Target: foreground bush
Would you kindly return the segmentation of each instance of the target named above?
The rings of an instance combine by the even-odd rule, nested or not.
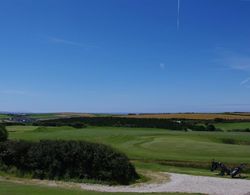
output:
[[[8,137],[8,133],[5,127],[6,126],[2,126],[0,123],[0,143],[2,141],[6,141]]]
[[[92,179],[122,184],[128,184],[138,178],[138,176],[133,166],[125,155],[115,151],[111,148],[104,145],[91,143],[80,141],[41,141],[37,143],[22,141],[7,141],[0,144],[0,159],[1,163],[7,166],[15,166],[20,172],[32,174],[33,178],[46,179],[74,179],[78,180],[87,179]]]

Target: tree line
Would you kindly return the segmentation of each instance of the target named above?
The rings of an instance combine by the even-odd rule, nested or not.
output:
[[[104,126],[127,127],[131,127],[152,128],[158,128],[174,130],[186,130],[190,129],[196,131],[215,131],[217,130],[212,124],[200,125],[195,121],[182,120],[182,121],[178,120],[168,119],[141,118],[136,118],[116,117],[76,117],[72,118],[69,118],[55,119],[36,121],[38,122],[33,123],[33,125],[38,126],[78,126],[79,128],[87,126],[87,125],[92,126]]]

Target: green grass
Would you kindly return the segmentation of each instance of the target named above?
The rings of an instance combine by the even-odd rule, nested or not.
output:
[[[22,127],[13,127],[8,127],[11,139],[19,139],[32,140],[36,141],[42,139],[53,139],[76,140],[84,140],[102,143],[110,145],[128,155],[130,159],[157,161],[167,160],[176,161],[188,161],[209,162],[213,159],[217,159],[224,162],[237,163],[250,163],[250,147],[249,143],[250,137],[250,133],[238,132],[189,132],[171,131],[159,129],[128,128],[108,127],[91,127],[80,129],[76,129],[69,127],[48,127],[40,131],[35,128],[26,126]],[[234,144],[225,144],[227,140],[231,140],[232,139]]]
[[[236,122],[234,123],[221,123],[213,124],[217,127],[215,128],[219,128],[225,131],[236,129],[243,129],[250,128],[250,122]]]
[[[39,114],[30,114],[27,116],[35,119],[47,119],[54,118],[58,118],[58,114],[54,113],[43,113]]]
[[[4,119],[9,118],[9,116],[5,114],[0,114],[0,119]]]
[[[30,131],[34,130],[38,127],[33,126],[8,126],[7,129],[10,133],[13,132],[18,132],[21,131],[19,132]]]
[[[184,174],[196,175],[205,176],[218,176],[216,172],[212,172],[211,174],[211,171],[207,169],[195,168],[185,167],[181,167],[165,165],[152,162],[147,162],[133,161],[134,165],[141,170],[148,170],[160,172],[170,172]]]
[[[0,195],[49,195],[102,195],[100,194],[105,195],[111,194],[116,195],[137,195],[142,193],[112,193],[98,192],[94,192],[78,190],[67,189],[52,187],[48,187],[35,185],[15,184],[17,183],[7,182],[0,182]],[[148,195],[187,195],[187,193],[148,193]],[[146,194],[147,193],[143,194],[146,195]]]

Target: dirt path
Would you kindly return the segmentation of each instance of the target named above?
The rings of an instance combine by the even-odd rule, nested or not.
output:
[[[159,173],[158,180],[157,178],[157,183],[149,183],[137,184],[129,186],[108,186],[96,184],[83,184],[67,182],[42,180],[33,180],[12,178],[7,179],[3,177],[0,177],[0,181],[6,181],[24,184],[40,185],[47,186],[77,189],[96,191],[105,192],[136,192],[140,193],[145,192],[180,192],[197,193],[201,193],[213,195],[250,195],[250,180],[236,179],[219,178],[213,177],[195,176],[182,174],[168,173]]]
[[[154,184],[145,184],[130,186],[114,186],[90,185],[82,184],[81,187],[82,189],[98,191],[113,192],[182,192],[197,193],[201,193],[215,195],[243,195],[250,194],[250,180],[237,179],[217,178],[213,177],[195,176],[182,174],[166,173],[165,174],[170,176],[171,181],[167,181],[162,183]]]

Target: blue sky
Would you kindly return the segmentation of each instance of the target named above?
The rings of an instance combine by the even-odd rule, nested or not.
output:
[[[30,0],[0,0],[0,111],[36,112],[58,112],[63,111],[86,112],[213,112],[236,111],[250,111],[250,0],[180,0],[179,17],[178,13],[178,0],[44,0],[40,1]],[[178,28],[177,23],[178,17],[180,22]]]

